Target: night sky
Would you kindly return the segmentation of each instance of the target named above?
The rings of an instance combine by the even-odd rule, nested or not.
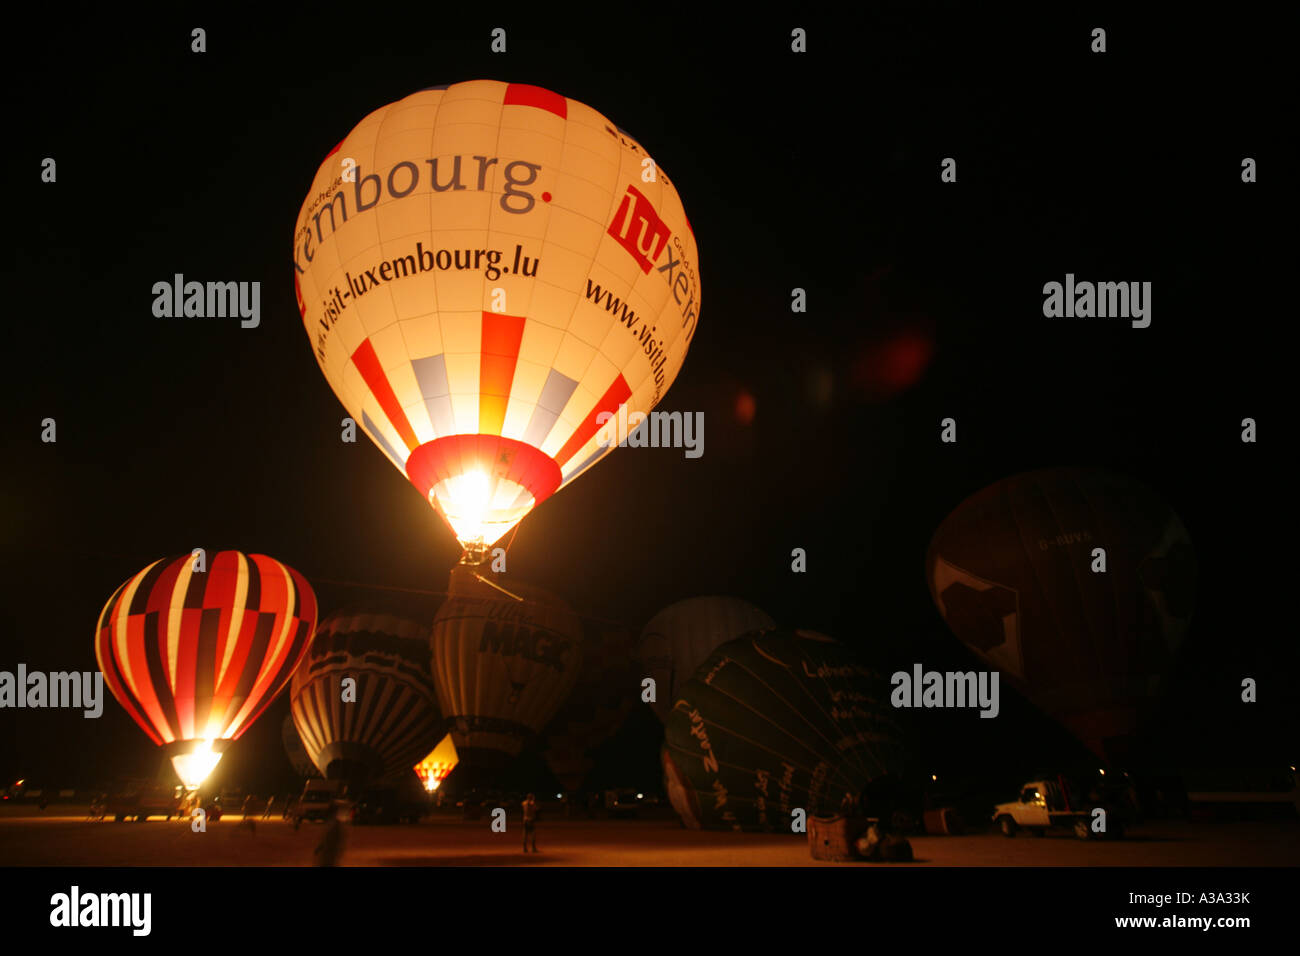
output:
[[[1096,10],[1026,23],[967,15],[807,19],[801,10],[710,25],[686,10],[646,8],[635,24],[545,12],[464,16],[354,4],[342,17],[306,9],[281,23],[210,17],[73,22],[51,10],[10,41],[28,56],[6,63],[4,420],[0,421],[0,669],[94,670],[93,624],[113,589],[150,561],[199,547],[269,553],[311,580],[324,613],[394,588],[441,591],[460,548],[424,500],[368,439],[339,441],[342,407],[319,370],[293,298],[293,223],[321,159],[367,112],[427,86],[484,78],[540,85],[592,106],[637,138],[674,179],[699,242],[703,311],[687,360],[659,409],[705,412],[705,456],[690,461],[678,449],[621,449],[524,519],[509,552],[510,574],[560,593],[582,612],[640,626],[681,597],[722,592],[755,601],[781,623],[824,631],[894,666],[975,667],[934,608],[924,580],[924,551],[942,518],[973,491],[1022,470],[1072,464],[1110,467],[1155,487],[1184,519],[1201,563],[1196,615],[1152,741],[1172,766],[1232,759],[1296,762],[1294,623],[1283,612],[1296,586],[1280,557],[1294,519],[1283,449],[1294,445],[1279,396],[1290,383],[1291,270],[1279,247],[1292,226],[1280,196],[1287,171],[1280,28],[1264,14],[1150,25]],[[97,722],[68,711],[0,711],[0,774],[73,787],[156,767],[155,749],[111,697]],[[949,774],[985,773],[1011,786],[1042,760],[1077,755],[1065,733],[1007,692],[999,721],[965,712],[919,721],[918,759]],[[1153,282],[1153,325],[1138,331],[1124,321],[1051,321],[1042,316],[1042,285],[1072,272],[1082,279]],[[154,318],[152,286],[177,272],[189,279],[262,282],[261,327],[242,330],[237,320]],[[227,757],[226,775],[262,787],[289,775],[279,742],[283,696]],[[605,775],[654,785],[654,720],[618,737]],[[1259,705],[1238,702],[1241,677],[1261,680]],[[959,444],[940,444],[938,422],[958,418]],[[1089,53],[1089,31],[1108,28],[1109,53]],[[791,27],[808,29],[809,53],[789,52]],[[191,27],[207,28],[208,53],[190,53]],[[1242,157],[1258,159],[1259,183],[1240,182]],[[492,27],[507,28],[508,53],[489,52]],[[790,573],[791,548],[807,548],[808,573]],[[958,183],[938,181],[944,156],[958,159]],[[807,289],[808,313],[790,313],[791,288]],[[1245,416],[1259,421],[1258,444],[1238,439]],[[44,157],[57,159],[57,184],[39,181]],[[41,443],[43,418],[57,420],[57,444]],[[752,423],[736,413],[743,392],[755,401]]]

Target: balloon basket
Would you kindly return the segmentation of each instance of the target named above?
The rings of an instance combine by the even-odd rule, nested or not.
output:
[[[855,848],[856,839],[864,834],[873,821],[868,817],[835,815],[831,816],[812,816],[809,821],[808,837],[812,859],[836,862],[850,862],[859,858]]]

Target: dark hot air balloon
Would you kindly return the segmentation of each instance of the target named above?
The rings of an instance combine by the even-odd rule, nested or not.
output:
[[[496,580],[463,563],[452,569],[448,599],[439,611],[432,628],[433,672],[438,694],[462,766],[478,776],[502,768],[520,753],[525,742],[542,731],[578,680],[583,660],[580,619],[558,598],[538,588],[503,579],[497,582],[524,600],[516,600],[483,580]]]
[[[638,641],[637,655],[645,676],[652,677],[656,683],[656,700],[651,706],[661,721],[665,720],[673,705],[679,685],[689,678],[702,661],[719,645],[751,631],[775,627],[775,623],[765,612],[741,599],[723,596],[702,596],[679,601],[661,610],[645,626]]]
[[[310,648],[291,685],[291,713],[298,732],[315,765],[325,777],[358,784],[406,774],[439,741],[441,720],[430,670],[428,622],[380,609],[354,609],[337,612],[322,620]],[[341,685],[344,678],[355,678],[355,699],[346,699]]]
[[[583,622],[583,659],[578,681],[562,706],[546,727],[544,759],[564,790],[571,793],[579,790],[595,763],[593,751],[614,735],[639,701],[641,675],[633,660],[633,634],[619,625],[585,618]]]
[[[1195,555],[1186,529],[1169,505],[1142,483],[1097,469],[1059,468],[1019,475],[994,484],[966,500],[942,523],[930,544],[926,576],[937,607],[957,637],[990,665],[997,668],[1036,705],[1062,723],[1094,752],[1103,757],[1137,729],[1140,713],[1157,689],[1159,679],[1182,642],[1192,615],[1196,573]],[[1100,571],[1096,549],[1104,549],[1105,569]]]
[[[281,727],[281,734],[282,744],[286,755],[295,774],[301,777],[314,777],[318,775],[318,770],[315,766],[301,740],[294,724],[292,715],[288,714],[284,717]]]
[[[793,810],[802,809],[810,816],[854,808],[871,813],[873,792],[894,792],[905,771],[901,734],[890,704],[888,680],[831,638],[805,630],[771,630],[747,635],[719,646],[683,685],[666,722],[662,757],[670,799],[687,827],[792,832]]]

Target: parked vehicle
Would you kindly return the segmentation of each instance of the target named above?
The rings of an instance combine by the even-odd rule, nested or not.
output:
[[[1123,838],[1126,812],[1117,802],[1106,795],[1097,800],[1071,802],[1071,789],[1062,776],[1054,780],[1036,780],[1023,784],[1018,800],[996,805],[992,818],[1004,836],[1013,837],[1021,830],[1040,836],[1052,829],[1068,829],[1081,839],[1104,836],[1113,839]],[[1093,811],[1099,807],[1106,810],[1106,829],[1103,834],[1092,831]]]
[[[645,802],[644,794],[632,789],[616,789],[604,791],[604,805],[610,816],[635,817]]]
[[[333,781],[316,778],[306,781],[303,791],[293,811],[295,823],[306,821],[327,821],[335,811],[336,803],[343,797],[344,787],[342,781]]]
[[[106,799],[104,807],[105,816],[111,816],[118,823],[131,818],[137,822],[143,822],[152,816],[160,816],[166,819],[180,815],[183,789],[145,781],[129,781]]]
[[[377,786],[360,791],[352,808],[352,822],[359,824],[417,823],[427,809],[427,803],[396,786]]]

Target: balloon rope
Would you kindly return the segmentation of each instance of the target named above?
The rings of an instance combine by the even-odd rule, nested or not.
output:
[[[474,577],[481,582],[494,588],[519,602],[525,601],[521,596],[517,595],[501,586],[482,576],[477,571],[473,571]]]
[[[449,592],[379,585],[371,583],[311,576],[308,581],[373,590],[383,590],[442,597],[451,597]],[[580,619],[626,630],[628,625],[622,621],[589,614],[570,609],[570,612]],[[524,603],[537,603],[507,592],[510,596]],[[504,590],[490,581],[485,581],[495,587]]]

